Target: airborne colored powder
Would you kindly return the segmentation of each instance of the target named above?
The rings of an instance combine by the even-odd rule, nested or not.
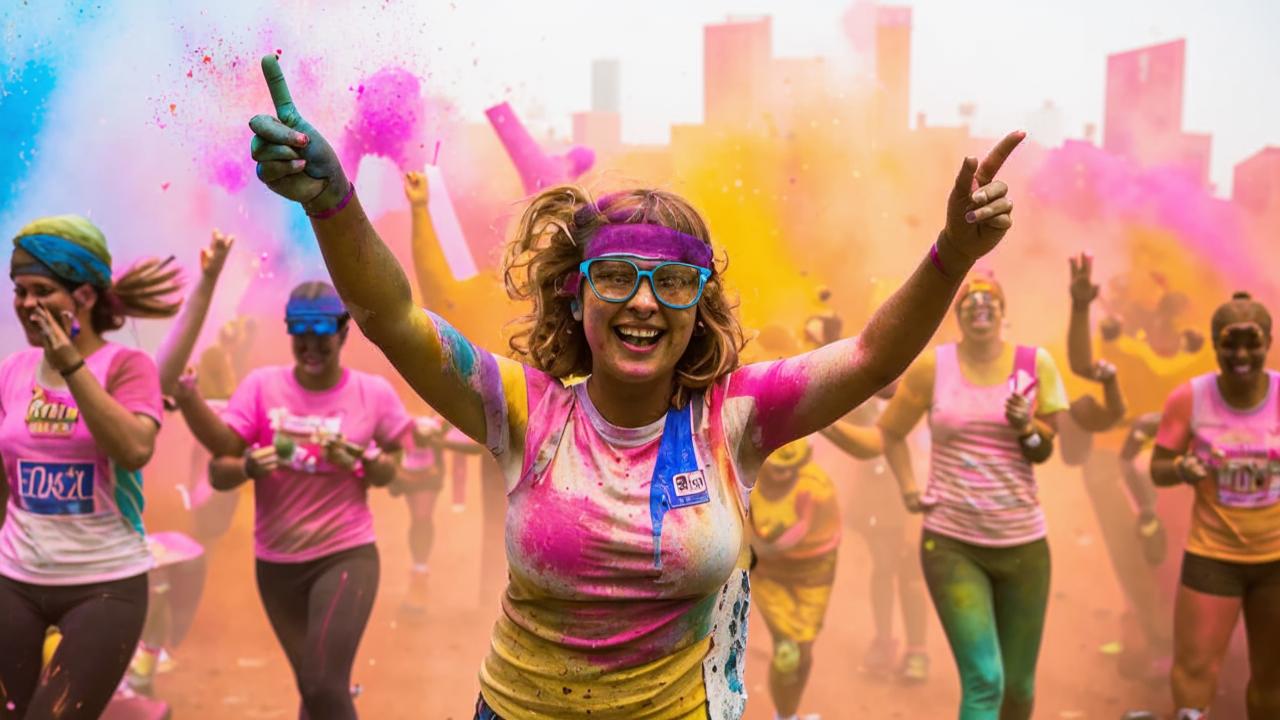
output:
[[[291,362],[280,312],[293,284],[326,276],[309,217],[256,181],[247,121],[272,109],[256,61],[263,53],[279,54],[300,112],[338,151],[377,230],[401,260],[420,300],[478,346],[505,352],[504,322],[525,309],[508,303],[495,268],[529,189],[483,109],[505,103],[518,112],[552,182],[577,178],[597,195],[624,187],[656,187],[683,195],[704,216],[727,272],[721,277],[749,334],[763,332],[744,357],[763,360],[765,341],[799,352],[801,323],[818,312],[834,312],[850,335],[921,260],[941,228],[943,205],[961,155],[987,152],[989,123],[942,124],[915,118],[919,49],[939,41],[926,33],[942,4],[916,3],[912,44],[875,43],[879,7],[859,0],[844,19],[862,74],[849,75],[834,57],[787,57],[782,4],[762,51],[733,55],[742,31],[761,32],[761,22],[695,17],[694,4],[633,6],[579,2],[575,13],[542,13],[529,27],[494,20],[490,4],[380,0],[339,3],[152,3],[44,1],[0,6],[0,223],[8,234],[38,215],[79,211],[101,225],[122,267],[143,255],[174,252],[192,278],[211,227],[238,236],[197,354],[228,318],[256,317],[259,330],[250,365]],[[1010,338],[1049,347],[1061,361],[1068,309],[1067,255],[1092,250],[1103,294],[1093,320],[1112,309],[1138,318],[1171,289],[1189,296],[1186,324],[1203,330],[1211,307],[1239,287],[1275,304],[1279,196],[1257,184],[1271,209],[1250,207],[1187,175],[1121,157],[1093,138],[1066,141],[1033,132],[1002,173],[1017,207],[1015,229],[988,262],[1006,286]],[[475,493],[465,510],[439,512],[430,606],[418,626],[397,615],[408,565],[403,498],[372,489],[385,577],[355,672],[362,717],[471,717],[480,657],[487,652],[499,591],[478,596],[477,587],[505,580],[505,566],[481,567],[482,525],[502,516],[500,480]],[[1115,647],[1126,617],[1076,471],[1053,461],[1042,485],[1054,543],[1055,585],[1039,682],[1044,717],[1118,717],[1130,700],[1168,692],[1118,679],[1104,648]],[[208,555],[212,580],[176,670],[157,685],[179,717],[283,717],[295,712],[293,683],[253,590],[251,501],[243,494],[234,526]],[[934,675],[920,688],[864,681],[854,669],[870,637],[865,583],[869,561],[858,535],[850,531],[804,711],[828,717],[942,717],[952,714],[957,684],[941,631],[929,628]],[[456,210],[455,245],[469,245],[476,267],[457,282],[446,253],[412,253],[411,217],[399,176],[436,160]],[[171,415],[147,481],[149,530],[190,529],[176,489],[188,476],[190,441],[183,423]],[[624,57],[621,107],[600,113],[588,99],[588,68],[597,53],[614,52],[612,32],[661,39],[648,54],[691,58],[675,75]],[[767,701],[768,637],[754,615],[751,645],[736,652],[752,698],[747,720],[773,717]],[[423,407],[376,350],[354,329],[343,362],[388,377],[416,410]],[[115,339],[154,350],[168,323],[132,321]],[[676,123],[658,139],[634,143],[642,110]],[[642,21],[599,23],[595,13],[662,15],[662,34],[637,30]],[[852,488],[857,467],[825,445],[816,456]],[[532,74],[550,67],[556,90],[572,94],[572,109],[540,95]],[[671,85],[639,111],[632,90],[656,77]],[[669,112],[682,82],[700,94],[697,113]],[[0,347],[19,348],[25,341],[11,313],[0,324]],[[956,62],[952,84],[966,89],[987,82]],[[696,63],[708,39],[727,38],[718,62]],[[1104,95],[1103,52],[1082,73]],[[890,62],[902,51],[902,75],[874,76],[875,61]],[[887,124],[881,107],[888,94],[904,103]],[[495,494],[498,503],[482,512],[479,494]],[[474,480],[475,464],[454,465]],[[1204,102],[1189,89],[1186,106]],[[450,25],[465,14],[473,27]]]
[[[402,170],[420,167],[429,155],[425,148],[426,139],[421,136],[424,110],[420,83],[415,75],[400,67],[387,67],[376,72],[363,80],[353,88],[355,103],[353,115],[345,127],[342,143],[343,165],[353,173],[361,156],[371,155],[387,158]]]

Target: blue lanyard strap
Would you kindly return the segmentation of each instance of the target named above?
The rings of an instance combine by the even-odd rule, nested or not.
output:
[[[654,550],[654,567],[661,569],[661,538],[665,514],[673,509],[709,502],[709,496],[705,474],[701,467],[695,445],[692,427],[692,402],[682,408],[668,410],[651,481],[650,505]]]

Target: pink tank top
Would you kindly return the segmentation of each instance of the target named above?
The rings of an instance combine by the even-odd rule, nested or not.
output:
[[[1003,547],[1027,543],[1045,537],[1046,528],[1031,464],[1022,456],[1016,432],[1005,420],[1005,403],[1011,392],[1023,392],[1034,402],[1036,379],[1036,348],[1018,346],[1009,383],[980,387],[972,384],[962,376],[955,343],[938,346],[932,404],[929,417],[932,440],[930,477],[922,500],[934,506],[925,514],[924,526],[927,530],[976,545]]]
[[[1193,396],[1191,426],[1192,436],[1190,451],[1207,461],[1214,471],[1217,504],[1225,508],[1250,509],[1266,508],[1280,503],[1280,393],[1278,389],[1280,374],[1268,370],[1269,386],[1267,398],[1255,409],[1240,410],[1230,407],[1221,396],[1214,373],[1198,376],[1191,381]]]

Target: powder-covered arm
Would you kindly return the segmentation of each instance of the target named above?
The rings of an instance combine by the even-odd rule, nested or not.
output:
[[[1092,354],[1092,340],[1090,336],[1090,308],[1093,301],[1098,297],[1100,290],[1099,286],[1093,283],[1091,275],[1093,258],[1087,254],[1083,253],[1078,256],[1069,258],[1071,308],[1067,342],[1069,367],[1072,372],[1082,378],[1095,379],[1094,374],[1095,369]]]
[[[301,203],[309,215],[333,283],[360,329],[385,355],[415,391],[440,414],[469,437],[486,444],[493,453],[505,452],[509,432],[499,364],[513,364],[474,345],[437,315],[416,308],[406,273],[369,221],[331,146],[298,114],[275,56],[266,56],[261,64],[275,105],[276,117],[258,115],[249,122],[255,134],[252,150],[260,179],[278,194]]]
[[[224,235],[215,229],[208,247],[202,249],[200,255],[201,275],[194,290],[186,300],[174,324],[166,335],[156,353],[162,393],[171,396],[175,393],[179,378],[189,362],[195,343],[207,316],[217,282],[235,238]]]
[[[1084,396],[1072,402],[1069,411],[1072,418],[1081,428],[1091,433],[1105,432],[1124,416],[1126,409],[1114,365],[1104,360],[1094,361],[1090,325],[1090,308],[1101,290],[1092,280],[1092,256],[1083,253],[1078,256],[1069,258],[1071,308],[1067,341],[1069,368],[1075,375],[1103,384],[1105,402],[1099,403],[1091,396]]]
[[[163,411],[157,369],[151,357],[137,350],[123,349],[113,359],[103,383],[86,368],[84,358],[72,343],[69,334],[71,318],[69,312],[56,320],[44,303],[39,303],[31,317],[39,329],[46,364],[62,375],[88,430],[100,450],[121,468],[131,471],[142,469],[153,453]]]
[[[124,351],[104,385],[93,374],[85,370],[72,373],[66,380],[67,387],[74,398],[87,427],[100,449],[120,467],[130,471],[142,469],[152,457],[160,423],[159,387],[157,371],[151,359],[139,351]]]
[[[1100,369],[1104,391],[1104,402],[1100,403],[1090,395],[1083,396],[1072,402],[1069,411],[1072,418],[1081,428],[1091,433],[1105,432],[1115,426],[1124,416],[1127,409],[1114,367],[1107,364],[1105,368]],[[1099,361],[1100,365],[1106,361]]]
[[[1184,383],[1169,396],[1164,407],[1156,437],[1150,464],[1150,474],[1155,486],[1170,487],[1185,483],[1195,484],[1209,475],[1206,459],[1191,452],[1193,404],[1193,393],[1190,383]]]
[[[403,184],[406,197],[410,204],[411,220],[411,246],[415,276],[422,301],[427,307],[435,307],[444,300],[449,289],[454,283],[447,271],[447,263],[429,211],[429,192],[428,181],[424,173],[410,172],[404,175]]]
[[[254,372],[247,377],[233,393],[228,402],[229,416],[235,419],[239,429],[234,428],[210,406],[200,393],[193,373],[184,374],[176,384],[174,398],[183,417],[194,437],[214,457],[240,457],[248,448],[254,433],[248,429],[258,413],[253,408],[258,403],[260,372]]]
[[[932,405],[936,363],[936,353],[927,350],[907,371],[897,391],[877,422],[881,434],[885,461],[898,484],[900,493],[908,510],[918,512],[923,510],[920,500],[921,493],[916,478],[906,437]]]
[[[946,225],[929,255],[923,258],[907,281],[876,311],[861,334],[788,359],[744,368],[732,377],[728,398],[750,396],[755,409],[745,425],[747,444],[740,451],[745,463],[757,463],[782,444],[820,430],[853,409],[900,375],[928,343],[948,311],[961,281],[975,260],[993,249],[1012,225],[1011,206],[1005,183],[993,179],[1024,134],[1015,132],[1004,138],[979,165],[976,158],[965,158],[948,200]]]
[[[506,412],[499,363],[512,363],[476,346],[441,317],[416,307],[403,269],[372,226],[356,198],[345,209],[332,218],[312,222],[334,284],[363,333],[382,351],[414,390],[440,414],[469,437],[486,445],[496,454],[505,448]]]
[[[883,444],[880,430],[875,426],[858,426],[843,420],[840,420],[820,431],[823,436],[844,452],[857,459],[870,459],[880,456],[883,451]]]
[[[208,475],[211,487],[219,491],[227,491],[235,489],[249,480],[248,476],[245,471],[245,462],[243,457],[237,456],[233,457],[215,457],[210,460],[208,466]]]

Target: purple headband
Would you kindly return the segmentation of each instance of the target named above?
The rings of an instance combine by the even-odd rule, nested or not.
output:
[[[695,237],[662,225],[638,223],[616,223],[604,225],[595,232],[587,244],[584,260],[613,256],[629,256],[649,260],[686,263],[713,270],[713,253],[709,244]],[[580,286],[581,272],[574,272],[567,280],[561,291],[561,295],[576,296]]]

